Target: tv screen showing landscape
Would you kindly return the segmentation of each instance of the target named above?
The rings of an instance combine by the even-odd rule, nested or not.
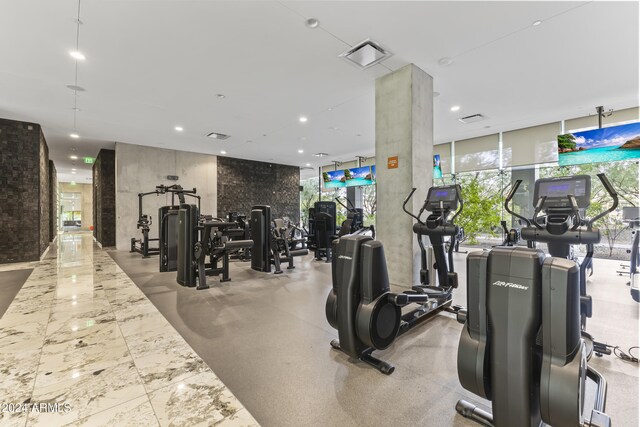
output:
[[[370,185],[375,184],[375,166],[365,166],[365,167],[345,169],[341,169],[334,171],[323,172],[323,180],[325,189]]]
[[[609,162],[635,159],[640,157],[640,122],[580,132],[576,132],[558,136],[558,161],[560,166],[565,166],[589,163]]]
[[[433,179],[439,179],[443,177],[441,165],[441,161],[439,153],[435,155],[433,155]]]

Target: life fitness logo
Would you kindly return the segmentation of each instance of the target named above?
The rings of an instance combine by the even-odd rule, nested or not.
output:
[[[496,281],[491,285],[500,287],[509,288],[522,290],[526,290],[530,287],[518,284],[508,282],[500,281]]]

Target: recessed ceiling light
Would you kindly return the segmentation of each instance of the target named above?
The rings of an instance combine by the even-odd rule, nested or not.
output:
[[[328,108],[327,111],[331,111],[334,109],[332,108]]]
[[[304,150],[303,149],[299,149],[298,152],[300,154],[304,153]]]
[[[221,150],[220,153],[221,154],[225,155],[226,154],[228,153],[224,150]]]
[[[76,171],[73,171],[70,173],[75,174],[76,174]]]
[[[534,26],[539,26],[542,22],[542,20],[537,20],[533,22],[532,25],[532,26],[536,27]]]
[[[306,167],[310,167],[311,165],[311,163],[306,163]]]
[[[183,131],[183,127],[179,126],[175,126],[174,128],[176,131],[181,132]]]
[[[71,138],[78,139],[79,137],[80,136],[76,133],[71,133],[70,136]]]
[[[76,169],[74,168],[70,169],[73,171],[76,171]]]
[[[318,19],[314,18],[307,18],[305,21],[305,25],[309,28],[313,29],[318,27],[319,25],[319,23]]]
[[[307,122],[308,120],[309,119],[305,116],[300,116],[299,119],[300,122],[303,123]]]
[[[82,87],[75,85],[73,85],[69,84],[71,85],[66,85],[67,88],[73,91],[75,91],[82,92],[86,90]]]
[[[455,105],[457,106],[452,106],[450,109],[450,111],[455,112],[460,110],[460,106],[459,106]]]
[[[224,99],[227,97],[223,94],[217,94],[216,96],[220,99]]]
[[[326,153],[318,153],[314,154],[314,156],[322,158],[323,157],[328,156],[328,154]]]
[[[443,66],[447,66],[453,63],[454,62],[452,58],[448,57],[444,57],[440,59],[439,58],[438,64],[442,65]]]
[[[86,59],[84,55],[81,52],[77,51],[70,51],[69,53],[74,59],[79,60],[84,60]]]
[[[79,159],[77,158],[79,157],[75,155],[71,155],[70,158],[70,159],[75,160]]]

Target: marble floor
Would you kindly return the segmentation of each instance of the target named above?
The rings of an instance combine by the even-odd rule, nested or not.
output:
[[[78,233],[59,235],[45,259],[40,262],[2,266],[1,272],[16,269],[34,269],[0,320],[0,426],[154,426],[192,426],[199,425],[252,426],[258,424],[252,416],[104,250],[95,246],[91,234]]]

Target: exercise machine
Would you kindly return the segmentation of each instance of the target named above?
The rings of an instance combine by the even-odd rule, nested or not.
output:
[[[356,208],[351,201],[347,199],[347,206],[336,197],[336,201],[347,210],[347,219],[342,223],[339,231],[337,237],[341,237],[348,234],[361,234],[370,233],[373,239],[375,239],[375,229],[373,225],[364,227],[364,210],[361,208]]]
[[[220,276],[220,282],[230,281],[229,272],[229,254],[235,251],[251,248],[253,244],[253,240],[230,240],[224,231],[237,227],[237,223],[223,221],[213,218],[199,215],[199,210],[196,205],[182,204],[179,209],[178,217],[177,282],[183,286],[194,287],[199,290],[208,289],[207,276]]]
[[[305,234],[303,230],[291,221],[289,217],[284,217],[282,218],[274,219],[273,222],[275,228],[278,235],[284,238],[290,250],[303,249],[307,247]]]
[[[591,177],[587,175],[580,175],[554,178],[540,179],[535,182],[534,199],[536,203],[532,219],[528,219],[514,212],[509,208],[509,204],[522,181],[516,181],[505,201],[505,210],[526,224],[521,230],[521,237],[528,242],[528,248],[535,248],[536,243],[546,243],[550,256],[556,258],[562,258],[572,261],[579,268],[580,314],[582,335],[587,344],[587,354],[590,359],[592,352],[599,356],[612,353],[607,346],[594,340],[586,331],[586,320],[592,316],[592,298],[587,293],[586,284],[587,270],[591,267],[594,247],[601,239],[600,231],[593,226],[596,221],[614,211],[618,204],[618,195],[604,174],[597,175],[603,186],[612,199],[612,206],[589,220],[581,214],[590,206],[591,190]],[[584,259],[578,260],[573,245],[585,245],[587,251]]]
[[[190,190],[184,189],[178,183],[170,186],[159,185],[155,188],[163,193],[171,193],[171,205],[160,207],[158,215],[159,221],[159,272],[177,271],[178,247],[178,216],[180,205],[186,204],[186,196],[193,198],[197,201],[198,212],[200,208],[201,199],[195,188]],[[180,204],[176,204],[176,196]]]
[[[470,253],[467,259],[467,310],[457,317],[465,322],[459,342],[457,366],[460,383],[466,390],[491,401],[492,411],[488,412],[464,400],[457,401],[456,409],[460,414],[484,425],[500,427],[514,426],[537,427],[544,423],[551,426],[611,426],[611,419],[605,414],[606,382],[602,375],[587,364],[588,356],[587,342],[583,335],[582,313],[591,308],[590,298],[585,298],[584,285],[585,266],[570,256],[570,244],[581,244],[592,245],[600,241],[600,232],[592,226],[594,222],[615,208],[618,197],[603,173],[599,178],[614,201],[614,207],[589,220],[582,218],[579,212],[590,204],[590,176],[578,176],[537,180],[535,194],[536,205],[533,219],[527,219],[512,212],[508,205],[521,181],[516,182],[505,202],[505,209],[526,224],[520,231],[531,247],[496,247],[489,251]],[[552,255],[547,257],[541,250],[532,247],[534,242],[546,242]],[[538,222],[538,214],[544,210],[547,215],[545,227]],[[594,397],[593,402],[586,403],[587,388]]]
[[[303,256],[308,255],[308,249],[303,249],[291,250],[285,236],[279,231],[271,219],[271,206],[259,205],[252,208],[250,221],[251,233],[254,243],[251,249],[251,268],[257,271],[266,272],[271,272],[273,264],[275,274],[279,274],[283,273],[281,266],[282,261],[288,263],[287,269],[294,269],[294,257]]]
[[[444,246],[444,237],[453,238],[459,231],[453,220],[461,212],[463,204],[460,198],[460,186],[431,187],[423,206],[417,216],[407,211],[406,206],[416,189],[414,188],[404,202],[403,209],[416,220],[413,229],[419,241],[423,259],[420,284],[403,293],[392,293],[390,289],[383,244],[365,235],[347,235],[333,241],[332,272],[332,288],[326,301],[325,312],[329,324],[338,331],[339,339],[331,341],[332,347],[373,366],[381,372],[388,375],[395,369],[392,365],[373,356],[373,351],[387,348],[400,336],[444,310],[457,314],[461,307],[451,307],[453,289],[457,287],[457,276],[453,269],[452,257],[447,264]],[[428,236],[433,248],[438,284],[428,284],[428,274],[426,262],[426,250],[422,241],[422,236]],[[417,307],[402,314],[402,308],[416,302]],[[425,220],[421,218],[425,210],[431,212]]]
[[[314,207],[309,209],[307,241],[307,246],[311,249],[316,249],[318,238],[318,215],[322,213],[330,216],[330,220],[326,215],[321,216],[324,221],[328,221],[328,223],[324,225],[325,230],[326,228],[332,237],[335,233],[336,227],[336,206],[335,202],[329,201],[319,201],[314,203]],[[320,241],[324,244],[322,237]]]
[[[246,215],[235,212],[229,212],[226,220],[237,224],[236,228],[230,228],[225,232],[231,240],[251,240],[250,225]],[[250,248],[244,248],[230,255],[232,259],[238,259],[242,261],[246,261],[250,260],[251,254]]]
[[[640,208],[636,207],[623,207],[623,220],[629,224],[629,227],[632,231],[633,238],[631,247],[628,251],[630,255],[629,274],[631,280],[627,283],[630,287],[630,293],[632,297],[636,302],[640,302],[640,288],[638,268],[640,264]]]
[[[160,250],[159,246],[157,247],[151,247],[150,242],[159,242],[159,238],[149,238],[150,227],[152,224],[152,216],[143,213],[143,198],[148,195],[155,194],[156,196],[164,193],[160,189],[156,188],[153,192],[139,193],[138,196],[139,217],[137,223],[137,229],[141,230],[142,234],[142,239],[131,238],[130,245],[130,252],[136,252],[142,254],[144,258],[148,258],[152,255],[159,254]]]

